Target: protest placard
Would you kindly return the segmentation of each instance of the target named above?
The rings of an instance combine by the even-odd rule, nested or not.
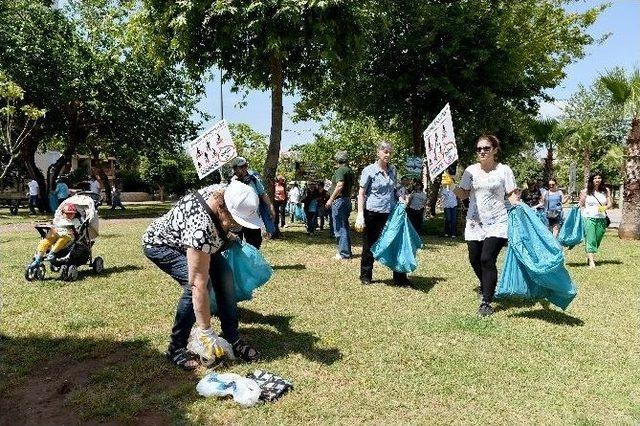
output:
[[[427,163],[429,175],[432,182],[445,170],[458,159],[458,156],[450,107],[448,103],[444,107],[423,133],[423,137],[425,144],[425,149],[427,156]]]
[[[193,161],[200,179],[202,179],[228,162],[237,156],[237,152],[232,140],[226,120],[221,120],[193,141],[189,143],[188,151]]]

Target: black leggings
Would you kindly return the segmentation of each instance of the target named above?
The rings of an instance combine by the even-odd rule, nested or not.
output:
[[[481,283],[483,302],[490,303],[493,299],[497,283],[497,268],[496,266],[497,258],[501,250],[507,244],[507,239],[496,237],[489,237],[482,241],[467,241],[470,264]]]

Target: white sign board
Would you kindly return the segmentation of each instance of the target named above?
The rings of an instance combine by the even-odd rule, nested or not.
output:
[[[450,107],[448,102],[443,109],[429,125],[422,135],[425,143],[425,149],[427,156],[427,163],[429,175],[432,182],[445,170],[458,159],[458,156]]]
[[[237,152],[235,146],[232,141],[230,132],[226,120],[221,120],[203,134],[188,144],[188,151],[193,161],[200,179],[202,179],[228,162],[237,156]]]
[[[423,165],[423,158],[415,156],[406,156],[405,169],[407,175],[413,177],[420,177],[422,173]]]

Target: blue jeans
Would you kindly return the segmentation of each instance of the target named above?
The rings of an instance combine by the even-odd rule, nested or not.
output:
[[[35,214],[37,213],[35,209],[37,207],[38,201],[38,195],[29,195],[29,206],[30,212],[31,214]]]
[[[191,285],[189,283],[186,253],[171,247],[163,246],[145,246],[144,251],[145,255],[164,272],[168,274],[179,283],[183,290],[182,295],[178,301],[174,323],[172,330],[170,346],[174,349],[185,348],[192,327],[196,321],[193,305]],[[209,285],[213,285],[213,289],[217,300],[218,317],[220,318],[222,331],[226,340],[233,344],[239,337],[238,326],[238,313],[232,273],[221,253],[215,253],[211,258],[209,273],[210,279]]]
[[[457,212],[457,207],[450,208],[444,208],[445,226],[444,232],[446,236],[447,235],[456,236]]]
[[[349,197],[340,197],[334,201],[331,208],[333,232],[337,242],[339,254],[344,258],[348,258],[352,257],[349,223],[348,219],[351,212],[351,202]]]

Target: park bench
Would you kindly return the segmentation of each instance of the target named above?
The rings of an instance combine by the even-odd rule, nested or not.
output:
[[[26,207],[28,206],[28,197],[22,193],[16,192],[0,192],[0,208],[4,207],[8,207],[11,215],[17,215],[19,208]]]

